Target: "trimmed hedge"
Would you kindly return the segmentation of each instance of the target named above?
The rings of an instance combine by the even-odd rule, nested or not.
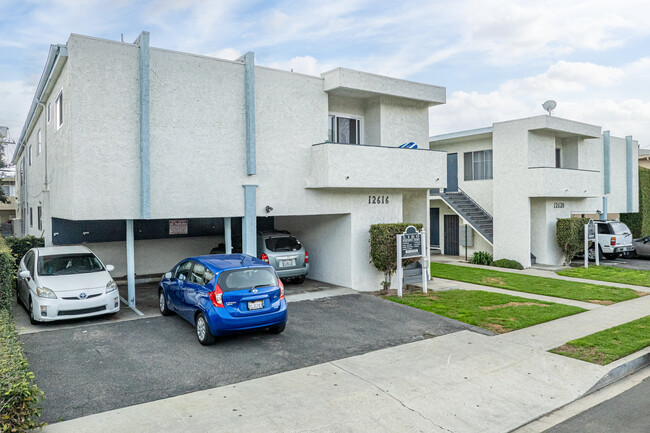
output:
[[[14,274],[14,259],[4,239],[0,238],[0,424],[2,432],[22,432],[45,425],[37,421],[41,411],[39,403],[43,396],[43,392],[38,389],[34,381],[34,374],[28,370],[28,363],[23,353],[11,311],[13,294],[12,290]]]
[[[556,225],[556,236],[557,242],[563,253],[565,258],[565,264],[569,265],[574,256],[584,248],[584,225],[590,221],[585,218],[565,218],[563,219],[558,219]]]
[[[470,259],[470,263],[473,264],[484,265],[489,266],[491,265],[493,261],[493,257],[490,253],[482,251],[476,251],[475,253],[474,251],[472,258]]]
[[[0,237],[0,310],[11,311],[13,299],[13,280],[15,277],[15,262],[10,249],[5,243],[3,238]]]
[[[505,259],[500,259],[493,262],[492,261],[492,266],[504,268],[506,268],[522,270],[524,269],[522,265],[522,264],[515,260]]]
[[[388,224],[375,224],[371,225],[369,230],[370,236],[369,240],[370,244],[370,254],[371,262],[377,269],[385,274],[385,287],[389,286],[391,274],[397,270],[396,235],[404,232],[408,226],[414,226],[418,231],[422,230],[423,225],[418,223],[390,223]],[[402,264],[407,265],[418,260],[416,259],[404,259]]]
[[[639,213],[622,213],[620,216],[620,221],[626,224],[630,229],[634,238],[642,237],[650,234],[650,169],[640,167],[638,168],[639,180]]]

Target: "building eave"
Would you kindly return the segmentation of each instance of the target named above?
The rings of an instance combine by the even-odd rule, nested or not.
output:
[[[24,125],[19,138],[17,146],[11,161],[11,165],[16,165],[17,160],[25,146],[24,141],[28,134],[31,130],[37,113],[38,105],[41,101],[47,88],[52,79],[56,79],[61,70],[62,66],[68,55],[66,45],[51,45],[46,63],[42,74],[38,84]],[[54,66],[60,65],[59,68]]]

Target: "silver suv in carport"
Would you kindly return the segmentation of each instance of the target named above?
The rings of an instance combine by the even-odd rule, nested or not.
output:
[[[299,284],[303,283],[309,271],[309,258],[308,253],[298,239],[285,230],[259,231],[257,237],[257,252],[259,258],[272,266],[276,271],[279,277],[290,281]]]

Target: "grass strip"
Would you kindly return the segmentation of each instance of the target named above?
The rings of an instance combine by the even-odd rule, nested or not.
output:
[[[449,290],[450,291],[406,294],[401,298],[394,296],[384,296],[389,300],[490,330],[497,333],[504,333],[586,311],[582,308],[497,293],[481,291]]]
[[[595,333],[582,338],[570,341],[564,345],[551,350],[554,353],[601,365],[605,365],[636,352],[650,345],[650,315],[643,318]]]
[[[579,278],[618,283],[650,287],[650,271],[627,269],[610,266],[600,266],[590,265],[589,268],[579,267],[566,270],[557,271],[558,275],[576,278]]]
[[[460,281],[510,290],[562,298],[607,305],[636,298],[644,295],[631,289],[606,286],[594,284],[527,275],[518,273],[496,271],[472,267],[435,263],[431,263],[431,276],[440,278]]]

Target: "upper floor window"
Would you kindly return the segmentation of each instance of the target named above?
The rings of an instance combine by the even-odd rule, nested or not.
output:
[[[47,123],[48,125],[51,121],[51,103],[48,103],[46,111]]]
[[[31,206],[29,209],[29,213],[30,227],[34,228],[33,227],[33,209]]]
[[[560,148],[556,148],[555,151],[555,167],[557,168],[561,168],[561,150]]]
[[[63,92],[61,91],[57,97],[55,101],[55,107],[56,123],[57,131],[63,124]]]
[[[40,128],[37,133],[37,154],[40,154],[42,150],[42,132]]]
[[[38,230],[42,230],[42,206],[38,206],[37,209],[37,218]]]
[[[464,181],[473,180],[493,179],[492,170],[492,150],[482,150],[484,151],[466,152],[464,154]]]
[[[362,118],[351,117],[345,115],[329,114],[328,133],[328,141],[333,142],[347,144],[361,144],[362,136]]]
[[[2,185],[2,189],[4,194],[6,197],[15,196],[15,186],[13,185]]]

